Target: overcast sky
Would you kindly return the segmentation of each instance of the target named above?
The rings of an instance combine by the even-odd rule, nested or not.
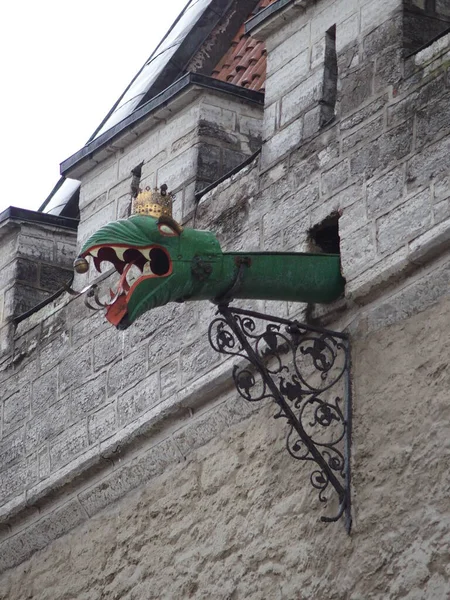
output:
[[[2,179],[0,203],[0,212],[11,205],[37,210],[59,179],[59,163],[82,147],[143,64],[186,4],[188,0],[128,0],[124,2],[113,2],[106,0],[59,1],[55,0],[23,0],[5,4],[0,11],[0,48],[2,80],[0,102],[2,117]]]

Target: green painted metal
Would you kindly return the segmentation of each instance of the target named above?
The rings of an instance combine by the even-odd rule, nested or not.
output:
[[[127,326],[145,312],[173,301],[216,300],[230,293],[233,298],[328,303],[338,298],[344,292],[344,281],[340,272],[340,260],[338,255],[321,254],[261,252],[237,253],[223,252],[214,233],[186,228],[178,234],[176,230],[177,224],[169,219],[159,219],[149,216],[135,215],[127,219],[113,222],[103,227],[90,237],[83,247],[80,256],[85,257],[99,250],[99,258],[107,256],[120,272],[128,262],[134,262],[136,250],[149,251],[150,258],[143,275],[132,286],[130,290],[119,294],[107,311],[107,318],[117,326]],[[123,261],[113,257],[128,248]],[[113,254],[110,247],[116,247]],[[164,256],[169,257],[168,263]]]

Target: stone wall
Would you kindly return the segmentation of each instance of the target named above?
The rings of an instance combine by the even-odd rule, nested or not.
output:
[[[0,356],[9,351],[11,339],[11,321],[30,310],[45,300],[71,280],[73,260],[76,254],[76,221],[71,227],[57,225],[58,219],[51,217],[32,221],[37,215],[32,211],[18,211],[22,216],[15,216],[13,208],[13,215],[1,222],[0,229]]]
[[[445,37],[407,60],[402,59],[400,2],[316,2],[305,11],[299,10],[266,30],[269,59],[262,157],[203,196],[195,214],[195,227],[215,230],[225,250],[310,250],[310,229],[332,214],[338,214],[343,273],[347,280],[345,298],[329,308],[306,307],[293,303],[254,303],[258,308],[281,315],[322,318],[352,336],[355,429],[352,454],[354,529],[347,538],[342,525],[319,524],[320,507],[309,486],[309,473],[285,452],[283,424],[272,420],[273,408],[248,406],[232,392],[231,361],[222,359],[208,346],[207,328],[215,309],[206,303],[168,306],[143,316],[125,332],[117,332],[97,313],[89,315],[81,300],[62,298],[20,324],[0,376],[2,390],[0,457],[0,572],[0,598],[100,598],[318,598],[362,600],[444,598],[449,594],[446,554],[449,542],[445,459],[447,370],[445,331],[448,327],[450,193],[448,189],[450,125],[447,121],[449,38]],[[229,150],[250,154],[258,128],[257,113],[231,107],[221,97],[203,98],[185,109],[82,176],[80,242],[100,225],[125,213],[128,203],[129,170],[144,160],[143,182],[167,183],[178,191],[178,214],[193,225],[192,202],[197,184],[204,185],[213,175],[198,148],[203,144],[218,147],[219,166]],[[338,70],[334,121],[323,120],[323,98],[329,98],[330,29],[337,31],[332,46]],[[211,125],[220,120],[221,137]]]
[[[267,406],[246,417],[244,401],[232,398],[196,417],[189,417],[183,429],[162,440],[153,453],[142,452],[127,464],[115,463],[106,477],[60,506],[57,522],[37,514],[33,529],[2,547],[0,563],[46,542],[65,528],[78,525],[75,530],[0,577],[0,598],[9,600],[61,598],[83,600],[103,598],[134,600],[197,598],[275,599],[380,600],[439,600],[449,597],[448,549],[449,545],[448,476],[445,457],[448,434],[448,388],[447,341],[441,330],[448,328],[450,305],[448,299],[388,327],[374,316],[386,307],[366,312],[365,325],[353,330],[354,423],[353,450],[354,527],[351,537],[347,536],[341,523],[326,525],[318,521],[322,509],[310,486],[307,466],[291,459],[284,447],[285,425],[273,420],[274,408]],[[137,489],[105,510],[96,513],[132,481]],[[399,292],[413,300],[412,289]],[[389,300],[399,306],[394,294]],[[448,258],[445,268],[449,282]]]
[[[194,90],[189,104],[182,103],[178,109],[166,108],[157,119],[151,116],[143,134],[134,136],[135,141],[127,144],[124,149],[112,152],[111,157],[82,175],[82,183],[80,197],[80,209],[81,219],[78,238],[79,245],[101,226],[112,220],[128,216],[130,207],[130,192],[131,170],[143,161],[141,185],[153,187],[166,183],[175,194],[174,216],[182,222],[190,217],[195,207],[195,193],[235,167],[259,148],[261,141],[262,106],[246,102],[225,94]]]
[[[445,116],[450,96],[448,81],[449,35],[421,52],[403,61],[402,36],[402,12],[398,2],[392,0],[372,14],[372,9],[377,3],[336,2],[319,4],[307,10],[275,32],[268,26],[267,42],[269,50],[262,164],[260,211],[270,213],[270,207],[278,201],[297,223],[295,228],[299,235],[281,246],[286,249],[308,250],[307,231],[338,212],[343,274],[347,280],[346,297],[360,302],[376,287],[377,294],[390,278],[406,274],[447,238],[450,224],[447,186],[449,165],[447,147],[450,129]],[[335,121],[324,128],[317,118],[314,127],[309,129],[310,115],[320,113],[325,64],[326,32],[336,23],[336,43],[338,66],[338,95]],[[265,232],[280,240],[286,229],[285,220],[271,219],[271,226]],[[266,38],[264,30],[256,35]]]

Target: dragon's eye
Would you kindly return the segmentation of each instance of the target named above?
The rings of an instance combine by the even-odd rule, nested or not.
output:
[[[165,236],[176,236],[178,235],[177,231],[167,224],[158,224],[158,228],[161,234]]]

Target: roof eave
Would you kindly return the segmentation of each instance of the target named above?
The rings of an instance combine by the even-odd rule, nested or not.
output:
[[[263,9],[245,23],[245,33],[261,41],[265,41],[270,34],[277,30],[283,25],[294,17],[304,12],[313,0],[278,0]]]
[[[188,73],[110,129],[88,143],[83,148],[61,163],[60,167],[61,175],[79,180],[83,175],[116,151],[127,146],[145,131],[177,111],[182,109],[198,97],[199,92],[205,89],[235,96],[247,102],[263,105],[265,97],[263,93],[250,90],[209,77],[195,73]]]

